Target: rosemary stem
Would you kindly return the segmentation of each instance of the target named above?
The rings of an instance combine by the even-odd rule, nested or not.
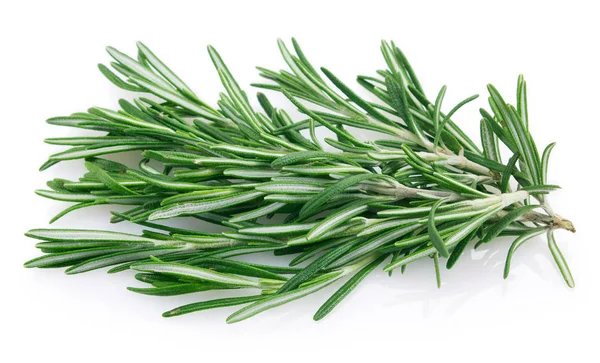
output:
[[[370,191],[382,195],[389,195],[398,200],[406,199],[410,198],[415,199],[441,199],[446,198],[452,201],[462,199],[462,197],[456,193],[450,192],[431,190],[407,187],[406,185],[399,184],[391,188],[386,186],[383,186],[366,184],[366,185],[361,186],[361,190],[366,191]]]
[[[473,162],[462,155],[456,155],[450,150],[437,148],[435,151],[428,152],[424,151],[415,153],[427,161],[431,161],[438,162],[445,165],[472,172],[481,175],[489,177],[493,175],[490,169],[486,167]]]
[[[526,221],[539,224],[543,224],[547,226],[552,229],[562,229],[575,233],[576,229],[571,221],[560,216],[555,214],[552,216],[538,212],[530,211],[523,215],[522,219]]]

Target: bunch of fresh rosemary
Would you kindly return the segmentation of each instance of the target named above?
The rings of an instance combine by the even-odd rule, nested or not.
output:
[[[292,53],[281,40],[278,46],[289,69],[277,72],[259,67],[262,76],[272,83],[254,86],[283,93],[306,118],[295,122],[283,109],[274,107],[263,93],[257,94],[262,110],[255,110],[215,49],[207,48],[225,89],[215,108],[200,100],[193,91],[144,45],[138,42],[137,60],[109,47],[112,70],[100,64],[100,71],[119,88],[142,94],[131,102],[120,100],[121,111],[94,107],[82,113],[48,119],[51,124],[106,132],[103,136],[46,139],[48,143],[72,147],[49,157],[42,170],[64,160],[83,159],[88,172],[77,181],[57,179],[47,182],[50,189],[36,191],[40,196],[75,203],[56,216],[52,221],[76,209],[103,204],[131,206],[126,212],[113,212],[112,223],[128,221],[147,228],[139,235],[93,230],[33,229],[26,235],[41,240],[36,246],[45,254],[24,264],[28,267],[67,267],[69,275],[114,265],[110,271],[137,270],[136,278],[152,287],[129,289],[142,294],[165,296],[220,289],[249,289],[246,296],[205,301],[182,306],[163,314],[168,317],[211,308],[246,304],[226,320],[233,323],[312,293],[347,277],[351,277],[316,311],[315,321],[325,316],[374,269],[385,261],[384,270],[389,272],[422,258],[431,258],[440,286],[440,257],[451,269],[471,241],[476,240],[475,248],[500,236],[517,236],[508,252],[504,276],[509,274],[511,257],[522,244],[539,234],[547,234],[549,248],[568,286],[575,285],[552,231],[559,228],[575,231],[573,225],[553,212],[548,203],[547,194],[558,187],[546,184],[548,161],[553,143],[540,154],[529,130],[525,81],[519,76],[516,106],[507,103],[493,86],[488,85],[490,111],[480,110],[481,149],[451,119],[457,110],[478,96],[468,97],[447,112],[441,111],[446,87],[430,102],[404,54],[393,43],[383,42],[381,48],[387,67],[375,76],[358,76],[358,81],[378,102],[362,98],[327,69],[315,70],[294,39]],[[296,254],[289,267],[270,266],[237,261],[231,257],[271,251],[276,255]],[[186,216],[224,227],[220,234],[172,227],[157,221]],[[138,170],[99,156],[134,150],[143,150]],[[376,131],[383,135],[378,141],[359,141],[347,128]],[[326,127],[336,138],[317,139],[315,128]],[[505,162],[501,158],[501,144],[514,155]]]

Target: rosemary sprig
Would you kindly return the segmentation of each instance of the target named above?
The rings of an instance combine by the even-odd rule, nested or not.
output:
[[[227,322],[236,322],[318,291],[344,278],[351,277],[316,313],[314,320],[322,319],[375,268],[391,257],[383,269],[390,272],[425,257],[432,257],[438,288],[441,284],[440,258],[447,258],[446,268],[451,269],[471,241],[478,240],[476,247],[504,235],[517,236],[508,253],[504,277],[508,276],[511,259],[518,247],[533,237],[546,232],[550,250],[568,286],[574,287],[573,277],[554,239],[554,229],[575,230],[571,222],[554,213],[546,198],[557,186],[547,184],[547,169],[552,143],[540,154],[529,130],[526,85],[522,75],[518,78],[516,107],[507,103],[493,86],[488,85],[490,111],[481,109],[481,148],[452,121],[457,111],[478,96],[469,97],[444,113],[445,85],[431,103],[405,55],[393,43],[383,42],[381,49],[387,67],[372,76],[358,76],[358,81],[377,101],[366,100],[327,69],[313,67],[297,42],[292,38],[293,53],[282,40],[277,43],[289,70],[273,71],[259,67],[260,73],[269,82],[254,86],[282,93],[307,118],[295,121],[283,109],[274,107],[263,92],[257,95],[262,109],[256,111],[214,47],[207,48],[225,90],[215,107],[203,101],[145,45],[138,43],[137,60],[109,47],[112,69],[100,64],[99,69],[115,86],[141,94],[132,102],[120,100],[120,111],[94,107],[85,112],[48,119],[51,124],[105,132],[102,136],[46,139],[48,143],[72,147],[49,157],[42,170],[64,160],[83,159],[88,172],[76,181],[57,179],[48,182],[49,189],[36,191],[40,196],[74,203],[50,221],[77,209],[104,204],[127,205],[131,208],[123,213],[113,212],[112,223],[127,221],[148,228],[138,235],[113,232],[71,229],[33,229],[26,234],[41,241],[36,246],[45,254],[26,263],[25,267],[66,267],[69,275],[110,266],[109,273],[131,269],[137,271],[136,279],[151,286],[129,290],[146,295],[170,296],[208,290],[235,289],[253,290],[247,296],[198,302],[165,312],[166,317],[219,307],[248,304],[230,316]],[[297,254],[290,267],[269,266],[236,261],[232,257],[271,251],[276,255]],[[187,215],[225,228],[222,233],[213,233],[177,228],[158,222]],[[100,156],[143,149],[138,170]],[[346,127],[381,132],[382,139],[374,141],[361,140]],[[323,127],[335,134],[335,139],[318,140],[315,129]],[[515,154],[504,164],[500,154],[502,144]]]

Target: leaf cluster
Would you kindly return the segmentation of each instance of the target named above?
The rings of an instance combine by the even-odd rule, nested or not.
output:
[[[540,156],[529,129],[525,80],[519,76],[516,106],[509,105],[492,85],[488,86],[490,111],[481,110],[481,148],[462,131],[453,119],[461,108],[478,97],[470,96],[445,112],[443,102],[447,90],[444,85],[431,103],[406,57],[394,43],[383,42],[381,48],[386,67],[371,76],[359,76],[356,81],[371,94],[373,101],[361,96],[328,69],[313,67],[294,38],[291,49],[281,40],[278,45],[288,70],[274,71],[259,67],[260,75],[268,82],[254,85],[262,89],[282,93],[305,118],[295,121],[284,109],[275,107],[264,93],[257,93],[258,110],[213,47],[207,48],[224,89],[214,107],[201,100],[169,67],[141,42],[135,59],[109,46],[110,66],[99,65],[99,69],[114,85],[137,94],[133,101],[119,100],[119,111],[99,107],[47,120],[52,124],[102,132],[99,136],[52,138],[47,143],[69,146],[67,150],[51,155],[42,170],[62,161],[80,159],[89,171],[76,180],[54,179],[47,183],[49,189],[36,191],[43,197],[74,203],[52,219],[51,223],[73,210],[105,204],[128,206],[126,211],[112,213],[111,223],[130,222],[145,228],[140,235],[113,232],[70,229],[33,229],[26,234],[41,241],[36,246],[45,254],[26,263],[26,267],[66,267],[69,275],[111,266],[110,272],[136,270],[136,279],[150,286],[129,290],[146,295],[167,296],[210,290],[236,289],[254,291],[244,296],[198,302],[168,311],[163,316],[174,316],[213,308],[246,304],[226,320],[233,323],[316,292],[342,279],[349,278],[316,313],[315,320],[323,318],[373,270],[385,262],[383,270],[390,272],[427,257],[433,262],[437,283],[441,285],[440,262],[445,257],[448,270],[453,267],[470,243],[485,244],[500,236],[516,236],[506,261],[505,278],[516,248],[540,233],[548,234],[549,248],[569,286],[575,284],[552,234],[555,228],[572,229],[572,224],[556,215],[546,203],[546,195],[557,187],[546,183],[551,143]],[[296,255],[288,267],[262,265],[234,260],[235,256],[266,252]],[[171,227],[168,220],[188,216],[220,227],[222,232],[214,233]],[[135,150],[142,151],[137,169],[106,159],[106,155]],[[360,129],[381,133],[380,140],[360,140]],[[316,129],[322,127],[333,133],[334,138],[318,139]],[[506,147],[515,155],[503,164],[500,147]]]

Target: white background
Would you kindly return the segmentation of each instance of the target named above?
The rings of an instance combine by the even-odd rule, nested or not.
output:
[[[443,361],[596,361],[600,298],[598,285],[599,265],[597,167],[598,144],[599,26],[594,2],[458,1],[265,2],[256,0],[244,2],[110,1],[65,3],[54,1],[1,3],[0,9],[1,69],[1,235],[0,362],[50,362],[195,361],[340,361],[344,360]],[[513,96],[518,73],[524,73],[528,82],[530,124],[539,147],[557,140],[550,166],[549,181],[564,188],[551,196],[555,210],[574,221],[578,233],[557,232],[557,239],[576,279],[576,289],[566,288],[542,238],[530,242],[517,253],[509,280],[501,279],[509,240],[500,240],[475,253],[468,252],[452,271],[443,271],[443,289],[436,289],[433,268],[427,260],[409,266],[406,275],[374,273],[324,321],[313,323],[312,314],[334,290],[330,289],[230,326],[223,321],[235,308],[209,311],[165,320],[159,314],[181,304],[214,296],[210,294],[167,298],[139,296],[124,289],[137,283],[129,273],[108,276],[102,271],[67,277],[60,270],[27,270],[21,263],[38,255],[33,242],[22,235],[27,229],[46,226],[49,219],[66,205],[36,196],[32,190],[45,187],[45,181],[56,176],[75,178],[82,170],[81,162],[67,162],[42,173],[36,171],[48,155],[60,149],[43,144],[43,139],[77,132],[44,124],[45,118],[81,111],[90,106],[116,107],[118,97],[131,97],[104,80],[95,64],[110,61],[103,48],[109,44],[131,55],[137,40],[143,40],[203,98],[213,103],[221,87],[204,48],[209,43],[217,48],[242,86],[259,80],[254,65],[278,69],[284,65],[276,46],[276,38],[288,39],[295,35],[314,64],[328,67],[349,84],[357,74],[371,74],[383,64],[378,48],[380,39],[393,39],[409,56],[431,98],[443,83],[449,86],[446,106],[474,93],[485,94],[485,83],[492,82],[507,96]],[[129,225],[108,226],[107,207],[75,212],[56,223],[56,227],[110,228],[132,230]],[[485,105],[485,96],[456,115],[462,127],[477,139],[479,121],[477,108]]]

